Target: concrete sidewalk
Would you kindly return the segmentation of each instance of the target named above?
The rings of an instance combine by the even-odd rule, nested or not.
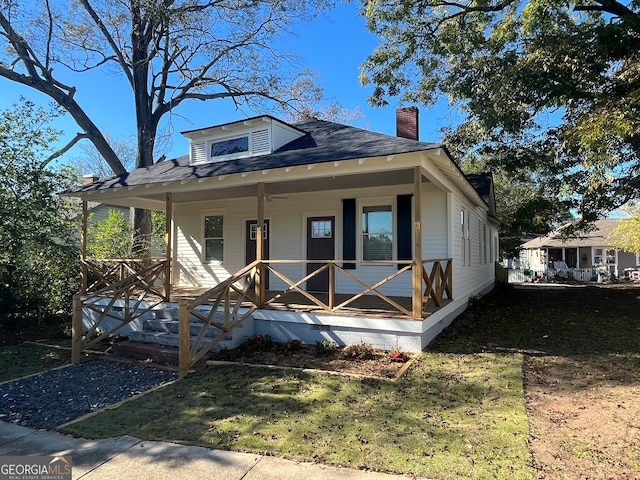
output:
[[[114,479],[159,480],[163,479],[186,480],[330,480],[336,479],[347,480],[363,479],[378,480],[397,480],[406,477],[292,461],[262,455],[218,450],[151,441],[145,441],[129,436],[93,441],[64,435],[49,431],[31,429],[0,421],[0,456],[15,455],[71,455],[73,479],[98,480]]]

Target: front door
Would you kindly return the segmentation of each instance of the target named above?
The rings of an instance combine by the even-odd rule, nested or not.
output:
[[[256,253],[257,243],[256,238],[257,224],[257,220],[250,220],[246,222],[245,236],[246,234],[246,247],[245,256],[247,265],[256,260]],[[263,250],[263,260],[269,259],[269,220],[264,221],[263,235],[264,239]],[[269,289],[269,276],[267,273],[265,281],[265,288]]]
[[[335,257],[335,246],[334,233],[335,217],[331,216],[329,217],[309,217],[307,220],[307,260],[333,260]],[[329,279],[328,270],[325,270],[307,281],[307,290],[314,292],[327,292]],[[325,264],[319,263],[309,263],[307,266],[307,275],[320,268]]]

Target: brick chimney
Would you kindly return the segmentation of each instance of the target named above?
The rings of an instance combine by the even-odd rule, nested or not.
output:
[[[99,177],[93,174],[83,175],[83,185],[87,185],[99,180]]]
[[[419,140],[419,110],[415,105],[410,107],[398,108],[396,110],[396,136],[415,140]]]

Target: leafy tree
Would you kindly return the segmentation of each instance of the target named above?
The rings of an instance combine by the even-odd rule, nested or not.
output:
[[[498,218],[500,222],[500,254],[503,258],[516,257],[525,234],[545,234],[552,230],[559,223],[567,223],[570,219],[570,214],[564,210],[562,205],[549,199],[549,195],[544,186],[532,180],[533,171],[508,172],[500,168],[496,169],[489,166],[486,158],[482,158],[472,155],[462,156],[461,167],[465,173],[470,174],[482,173],[493,170],[493,178],[496,197],[498,201],[496,206]]]
[[[627,218],[622,219],[612,234],[617,238],[613,243],[615,247],[630,252],[640,252],[640,206],[636,205],[635,208],[631,208],[629,212],[632,215]]]
[[[106,219],[94,222],[91,215],[88,224],[88,230],[87,255],[95,259],[131,258],[134,254],[134,231],[132,223],[124,217],[122,211],[110,209]],[[164,252],[164,238],[166,227],[166,213],[161,211],[151,211],[152,222],[151,249],[153,253]]]
[[[88,239],[87,244],[87,252],[90,257],[101,259],[124,258],[128,258],[132,257],[133,243],[133,227],[131,223],[125,219],[121,211],[113,210],[109,210],[106,219],[93,223],[93,215],[90,215],[87,232]]]
[[[69,170],[56,171],[42,167],[51,146],[56,140],[58,132],[46,126],[59,112],[49,112],[36,108],[29,101],[0,112],[0,244],[0,326],[16,327],[21,321],[57,313],[69,307],[71,294],[77,290],[78,260],[77,239],[74,235],[77,226],[73,220],[73,205],[56,194],[62,190],[68,188],[78,180]]]
[[[0,4],[0,42],[4,58],[0,57],[0,77],[31,87],[50,97],[74,119],[82,131],[57,154],[65,152],[81,139],[88,139],[117,176],[126,172],[124,162],[89,113],[82,105],[71,82],[80,75],[97,70],[119,74],[129,85],[133,94],[132,112],[137,128],[136,168],[154,164],[156,140],[162,119],[187,100],[230,99],[238,105],[259,103],[265,100],[286,102],[290,100],[286,77],[288,56],[273,47],[292,23],[309,18],[325,5],[324,1],[260,0],[235,1],[183,0],[133,0],[125,3],[108,0],[62,0],[55,2],[21,2],[17,0],[3,0]],[[146,237],[151,231],[150,213],[136,210],[134,225],[136,230]]]
[[[465,113],[465,120],[453,133],[460,144],[487,158],[488,166],[508,172],[531,171],[534,182],[549,193],[544,198],[561,203],[565,212],[574,207],[588,223],[603,213],[640,197],[640,22],[638,2],[625,4],[615,0],[560,2],[549,0],[490,0],[479,2],[452,2],[440,0],[418,0],[410,2],[369,0],[362,6],[369,28],[379,36],[380,44],[363,65],[362,82],[374,84],[375,88],[370,100],[375,105],[384,105],[389,97],[398,96],[403,100],[431,105],[444,98]]]

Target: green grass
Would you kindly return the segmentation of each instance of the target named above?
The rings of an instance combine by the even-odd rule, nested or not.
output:
[[[0,383],[32,374],[41,372],[65,365],[71,362],[71,352],[68,350],[27,343],[22,343],[12,346],[0,347]]]
[[[276,455],[292,459],[436,478],[533,478],[531,459],[527,448],[528,426],[523,397],[522,358],[521,354],[447,354],[427,351],[400,382],[347,378],[282,370],[278,371],[235,366],[210,368],[120,407],[67,427],[64,432],[91,438],[102,438],[127,434],[141,438]]]

